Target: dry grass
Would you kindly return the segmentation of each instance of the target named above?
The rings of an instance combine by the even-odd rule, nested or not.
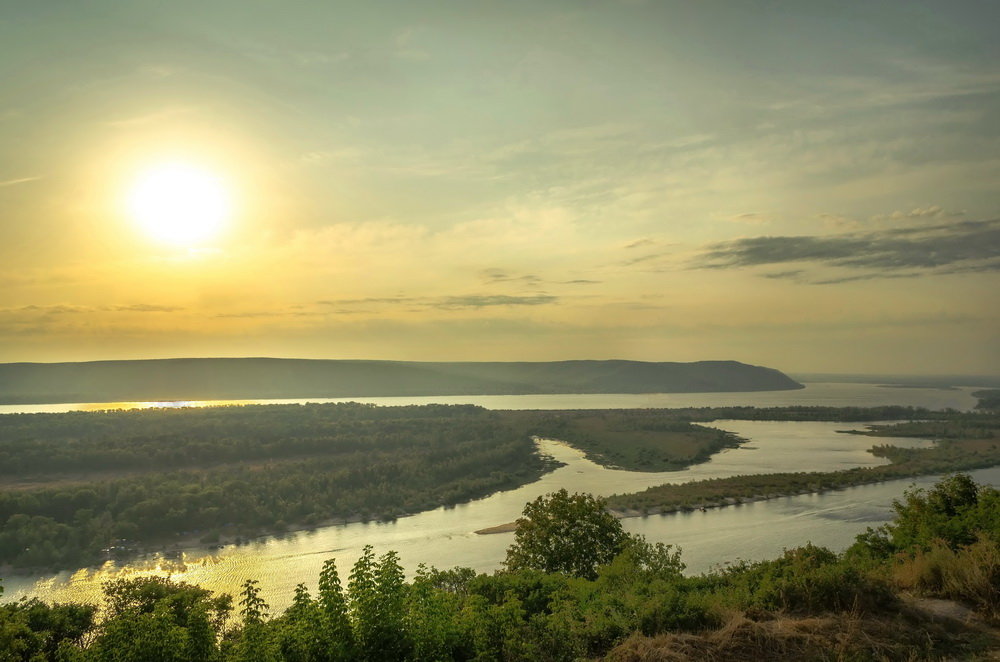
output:
[[[1000,650],[1000,641],[975,627],[947,621],[935,621],[914,610],[889,617],[871,618],[852,613],[806,618],[783,616],[754,620],[741,613],[731,613],[720,628],[699,634],[673,633],[651,637],[633,636],[611,651],[605,659],[614,662],[738,662],[761,660],[776,661],[906,661],[950,659],[979,659],[990,650]]]
[[[950,549],[943,543],[934,544],[930,549],[902,559],[893,567],[893,580],[901,588],[923,594],[949,598],[968,603],[984,616],[991,619],[1000,619],[1000,544],[988,538],[980,538],[977,542],[956,551]]]

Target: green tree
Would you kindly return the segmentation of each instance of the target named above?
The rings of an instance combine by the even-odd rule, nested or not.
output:
[[[297,584],[292,604],[279,619],[277,631],[277,647],[283,662],[318,662],[328,659],[325,654],[326,650],[323,639],[322,615],[318,603],[312,599],[304,584]]]
[[[206,589],[157,577],[116,580],[105,584],[105,618],[91,649],[93,659],[103,661],[148,660],[152,662],[158,661],[213,662],[218,659],[217,639],[231,608],[231,599],[228,595],[214,596]]]
[[[411,648],[411,640],[406,625],[406,603],[407,587],[397,553],[393,551],[388,552],[376,561],[372,546],[366,545],[349,578],[349,603],[356,640],[357,659],[373,661],[407,659]]]
[[[536,569],[546,572],[559,572],[593,580],[597,574],[597,568],[610,562],[625,549],[629,539],[618,520],[606,510],[605,501],[588,494],[569,494],[564,488],[557,492],[541,496],[526,505],[522,517],[516,521],[515,542],[507,551],[505,565],[509,570]]]
[[[992,490],[979,486],[966,474],[956,474],[945,477],[928,490],[916,489],[905,492],[903,501],[894,501],[895,521],[886,528],[895,549],[902,550],[918,547],[927,548],[937,539],[943,540],[953,549],[973,543],[980,532],[993,533],[991,524],[987,521],[993,509],[980,507],[990,500]],[[986,499],[980,504],[981,491]]]
[[[257,586],[257,580],[247,580],[243,586],[240,603],[243,620],[243,629],[236,650],[236,659],[240,662],[270,662],[278,659],[266,622],[269,615],[267,603],[259,595],[260,590]]]
[[[330,559],[324,563],[319,580],[319,605],[323,627],[323,638],[328,660],[334,661],[349,660],[354,657],[354,636],[348,612],[348,608],[334,560]]]
[[[0,605],[0,662],[27,660],[56,660],[61,653],[67,656],[80,651],[79,646],[92,627],[96,609],[93,605],[75,604],[64,604],[48,605],[35,598]]]

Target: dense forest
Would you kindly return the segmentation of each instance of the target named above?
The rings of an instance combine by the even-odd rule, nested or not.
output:
[[[255,581],[247,581],[236,598],[161,578],[123,579],[106,584],[104,605],[47,604],[31,598],[0,606],[0,660],[103,662],[138,660],[153,662],[268,662],[424,660],[566,661],[597,658],[611,660],[888,660],[993,659],[1000,646],[1000,492],[955,474],[926,490],[910,490],[894,506],[894,522],[863,534],[842,554],[808,544],[765,562],[740,561],[701,576],[684,576],[681,550],[626,534],[598,498],[562,491],[541,497],[526,506],[503,568],[489,575],[465,568],[444,570],[422,567],[407,581],[395,552],[378,555],[369,547],[344,578],[333,559],[327,561],[313,591],[300,584],[287,611],[272,615]],[[958,616],[940,617],[942,603]]]
[[[384,519],[468,500],[535,480],[552,462],[537,454],[531,438],[496,414],[473,406],[377,407],[352,403],[333,405],[282,405],[0,416],[0,564],[17,567],[65,567],[93,563],[113,554],[134,552],[138,544],[173,542],[183,535],[211,543],[221,537],[280,531],[289,526],[311,526],[334,519]]]
[[[674,470],[701,461],[741,440],[703,424],[717,418],[788,420],[904,420],[897,427],[877,427],[870,434],[932,436],[944,439],[936,449],[910,451],[883,444],[873,449],[894,461],[888,466],[819,475],[756,477],[657,488],[612,499],[615,508],[641,512],[659,512],[922,474],[975,468],[998,463],[996,413],[962,413],[887,407],[869,409],[812,407],[754,409],[742,407],[665,410],[490,411],[472,405],[384,407],[345,403],[179,408],[0,416],[0,568],[64,568],[85,565],[166,545],[238,541],[253,536],[349,520],[386,519],[466,501],[530,482],[552,467],[552,462],[537,454],[531,435],[549,436],[569,442],[600,464],[641,471]]]
[[[674,410],[654,409],[637,409],[633,410],[590,410],[539,412],[522,415],[533,435],[566,441],[586,453],[588,459],[604,466],[635,471],[672,471],[703,462],[722,449],[737,446],[742,440],[728,432],[692,423],[687,416]]]
[[[531,435],[553,433],[581,448],[598,461],[636,469],[671,469],[706,460],[716,450],[738,441],[729,434],[680,420],[668,410],[500,412],[469,405],[384,407],[353,403],[270,405],[0,415],[0,566],[58,568],[91,564],[112,556],[127,556],[148,546],[200,540],[208,544],[335,521],[385,519],[466,501],[530,482],[553,466],[552,461],[537,454]]]

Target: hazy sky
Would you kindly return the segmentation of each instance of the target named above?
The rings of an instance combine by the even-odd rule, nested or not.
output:
[[[994,2],[585,2],[384,2],[3,0],[0,15],[0,361],[47,361],[184,356],[271,356],[456,360],[546,360],[584,358],[663,360],[733,359],[795,371],[1000,374],[1000,11]],[[143,173],[164,163],[187,164],[211,176],[233,205],[223,231],[202,240],[167,243],[143,227],[127,203]]]

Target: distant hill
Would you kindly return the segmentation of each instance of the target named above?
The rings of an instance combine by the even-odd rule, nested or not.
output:
[[[257,358],[196,358],[68,363],[0,363],[0,403],[88,402],[335,397],[572,393],[730,392],[797,389],[803,386],[777,370],[730,361],[705,361],[690,363],[644,362],[619,360],[539,362],[415,362]]]

